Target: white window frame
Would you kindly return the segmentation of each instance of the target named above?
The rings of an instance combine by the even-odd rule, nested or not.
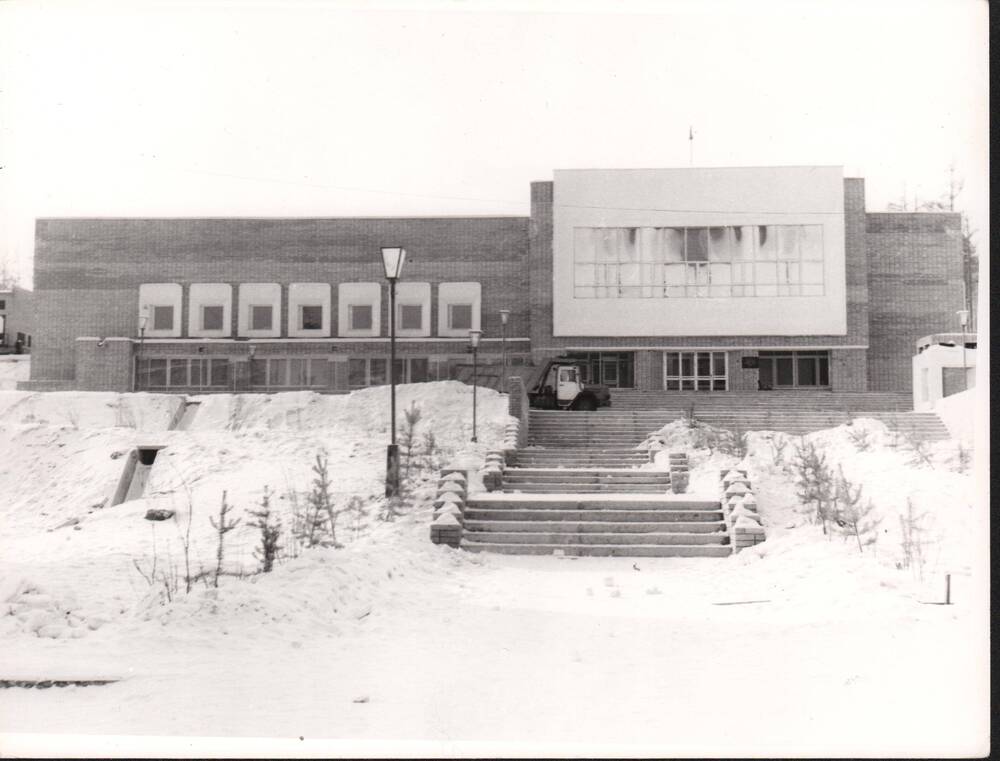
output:
[[[289,315],[288,336],[293,337],[330,337],[331,325],[331,291],[329,283],[290,283],[289,288]],[[304,328],[302,320],[302,308],[307,306],[319,306],[322,311],[320,328]]]
[[[239,285],[239,304],[238,335],[242,337],[267,338],[281,337],[282,309],[282,297],[280,284],[274,283],[244,283]],[[253,307],[270,306],[272,310],[271,329],[253,329],[252,324],[252,313]]]
[[[429,282],[407,282],[396,283],[396,313],[394,317],[396,322],[396,336],[401,337],[427,337],[431,336],[430,323],[431,287]],[[403,328],[401,324],[401,314],[403,306],[419,306],[421,310],[421,324],[419,328]]]
[[[482,289],[480,282],[443,282],[438,285],[438,327],[437,334],[442,337],[468,338],[470,330],[481,330]],[[448,307],[453,304],[462,305],[471,305],[471,328],[453,328],[449,327]]]
[[[232,336],[232,286],[227,283],[193,283],[189,289],[189,300],[188,333],[189,337],[210,338],[223,338]],[[203,310],[205,306],[221,306],[223,311],[222,327],[218,329],[204,329]]]
[[[695,350],[675,349],[663,352],[662,362],[663,378],[662,389],[679,392],[700,390],[721,392],[729,390],[729,353],[725,351],[706,349]],[[701,353],[709,353],[710,371],[709,375],[702,375],[698,374],[697,357]],[[668,357],[671,353],[678,355],[678,375],[668,375]],[[684,354],[692,355],[693,375],[685,375],[681,372]],[[722,354],[724,361],[723,374],[714,373],[715,356]],[[707,380],[709,389],[698,389],[700,380]],[[678,381],[678,389],[667,389],[671,380]],[[723,389],[714,389],[715,381],[723,380]],[[685,380],[692,382],[694,388],[683,388]]]
[[[138,335],[142,317],[147,317],[144,338],[176,338],[181,337],[181,321],[183,298],[183,290],[181,285],[177,283],[144,283],[139,286],[139,306],[136,323],[136,335]],[[174,310],[174,318],[170,329],[155,329],[154,324],[154,313],[152,309],[157,306],[172,306]]]
[[[338,308],[338,327],[337,334],[341,337],[376,337],[381,335],[381,309],[382,287],[380,283],[371,282],[339,283],[337,296]],[[356,329],[351,326],[350,319],[350,310],[351,306],[370,306],[372,313],[372,326],[367,329],[360,328]]]

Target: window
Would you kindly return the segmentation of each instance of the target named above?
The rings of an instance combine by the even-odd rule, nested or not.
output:
[[[372,327],[372,305],[350,305],[349,309],[350,321],[350,329],[355,330],[370,330]]]
[[[469,304],[450,304],[448,307],[448,328],[456,330],[471,330],[472,326],[472,306]]]
[[[271,305],[253,305],[250,307],[251,313],[251,330],[272,330],[273,308]]]
[[[141,360],[139,368],[138,387],[143,390],[207,388],[226,388],[230,385],[229,360],[225,358],[152,358]]]
[[[223,330],[223,325],[224,307],[219,305],[202,306],[202,330]]]
[[[153,330],[172,330],[173,326],[174,310],[173,306],[152,306],[152,326]]]
[[[423,315],[423,309],[421,305],[399,305],[399,328],[403,330],[420,330],[423,326],[422,313]]]
[[[706,227],[581,228],[574,229],[574,294],[576,298],[716,298],[767,296],[815,296],[824,294],[823,267],[823,231],[821,225],[742,225]]]
[[[251,363],[251,386],[270,389],[311,387],[326,388],[330,382],[330,361],[326,358],[317,358],[299,357],[295,358],[273,357],[255,358]]]
[[[6,309],[6,303],[4,299],[0,299],[0,309]]]
[[[371,386],[385,385],[389,383],[389,363],[385,357],[373,357],[371,358],[349,358],[348,363],[348,383],[351,390]],[[395,367],[397,383],[413,383],[424,382],[434,379],[431,372],[429,359],[425,357],[414,357],[410,358],[397,358]]]
[[[323,307],[314,305],[303,305],[300,309],[300,328],[304,330],[321,330],[323,326]]]
[[[669,390],[682,390],[723,391],[727,389],[727,352],[697,352],[671,351],[664,354],[664,389]]]
[[[829,352],[824,350],[818,351],[760,351],[758,359],[758,384],[760,389],[767,390],[785,387],[820,387],[829,386]]]

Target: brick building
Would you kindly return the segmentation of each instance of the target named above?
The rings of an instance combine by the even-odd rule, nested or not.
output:
[[[349,219],[38,219],[36,226],[35,279],[37,310],[32,376],[26,388],[207,391],[345,390],[388,382],[388,297],[379,252],[381,246],[403,245],[409,254],[397,292],[397,374],[405,382],[461,377],[468,363],[468,330],[484,330],[480,356],[489,378],[504,345],[510,367],[525,367],[547,356],[568,352],[586,358],[588,379],[621,388],[716,391],[813,387],[842,391],[909,391],[914,340],[951,327],[963,299],[960,216],[952,213],[866,213],[863,180],[843,177],[839,167],[555,171],[553,181],[532,183],[530,217],[355,218]],[[511,310],[504,330],[499,310]]]

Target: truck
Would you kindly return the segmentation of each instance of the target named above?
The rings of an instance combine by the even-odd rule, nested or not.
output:
[[[583,361],[564,356],[560,356],[545,361],[533,376],[527,387],[529,406],[533,408],[590,411],[611,405],[610,392],[607,386],[596,384],[585,384],[582,380],[581,368]]]

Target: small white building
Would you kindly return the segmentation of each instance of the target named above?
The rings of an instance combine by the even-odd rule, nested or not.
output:
[[[937,401],[975,386],[976,355],[977,337],[975,333],[941,333],[926,336],[917,341],[917,354],[912,358],[914,411],[933,411]]]

